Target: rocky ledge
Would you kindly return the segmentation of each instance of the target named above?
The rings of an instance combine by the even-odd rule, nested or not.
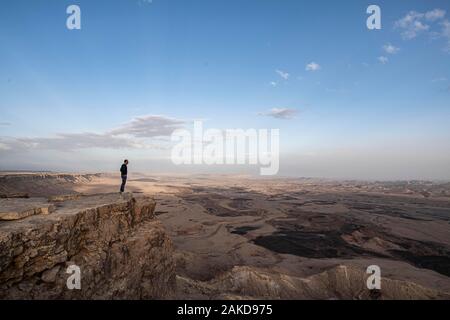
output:
[[[136,197],[130,194],[103,194],[88,196],[73,196],[49,199],[38,198],[24,199],[0,199],[0,240],[0,299],[162,299],[172,297],[175,289],[175,266],[173,258],[173,246],[164,229],[154,215],[155,203],[153,199],[143,196]],[[81,289],[77,289],[67,285],[73,275],[71,271],[74,266],[79,268]]]

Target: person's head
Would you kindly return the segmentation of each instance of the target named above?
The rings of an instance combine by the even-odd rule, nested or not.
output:
[[[125,161],[124,159],[124,164],[128,165],[129,161],[126,159]]]

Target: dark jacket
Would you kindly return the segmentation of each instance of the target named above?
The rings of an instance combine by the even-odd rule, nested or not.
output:
[[[123,176],[127,175],[127,166],[126,164],[122,164],[121,168],[120,169],[121,175]]]

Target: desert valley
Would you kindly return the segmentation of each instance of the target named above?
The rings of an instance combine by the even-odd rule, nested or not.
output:
[[[120,195],[118,189],[120,178],[113,174],[22,173],[1,173],[0,183],[0,298],[53,298],[144,299],[148,298],[169,299],[450,299],[450,183],[417,181],[399,182],[340,181],[300,178],[271,179],[224,175],[159,175],[133,174],[129,179],[128,193]],[[80,293],[68,293],[65,289],[65,265],[73,260],[83,269],[83,288]],[[382,273],[382,290],[368,290],[366,286],[366,267],[378,265]]]

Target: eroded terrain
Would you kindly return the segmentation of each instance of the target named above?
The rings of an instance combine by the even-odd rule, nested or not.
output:
[[[450,284],[450,183],[413,181],[407,182],[372,182],[350,181],[342,182],[313,179],[259,179],[241,176],[162,176],[135,174],[129,178],[128,190],[138,194],[148,194],[155,198],[157,205],[155,213],[175,245],[178,298],[234,298],[238,297],[304,299],[355,298],[374,298],[365,287],[366,268],[371,265],[381,266],[383,280],[382,292],[376,298],[396,299],[403,298],[449,298]],[[77,177],[78,181],[65,180],[64,176],[50,182],[32,181],[28,187],[17,183],[8,185],[8,181],[0,177],[0,189],[3,193],[36,192],[39,196],[61,190],[87,194],[115,192],[120,182],[117,176],[105,174]],[[55,188],[55,180],[64,187]],[[39,190],[33,189],[33,184],[39,184]]]

